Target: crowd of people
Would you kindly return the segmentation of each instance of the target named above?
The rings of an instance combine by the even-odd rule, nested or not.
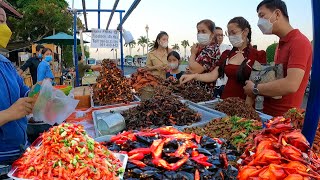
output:
[[[259,51],[251,44],[252,32],[250,23],[243,17],[234,17],[228,22],[226,35],[233,47],[222,44],[224,35],[222,27],[216,27],[214,22],[208,19],[200,21],[196,26],[198,43],[191,46],[191,55],[189,61],[189,65],[185,73],[178,71],[179,59],[179,54],[167,47],[169,35],[165,32],[160,32],[157,37],[155,46],[153,51],[148,54],[146,70],[151,71],[154,75],[158,75],[164,78],[169,76],[173,76],[180,80],[181,84],[194,80],[206,83],[215,83],[215,88],[214,95],[223,99],[230,97],[238,97],[244,99],[248,104],[253,106],[257,96],[264,96],[263,109],[264,113],[274,116],[278,116],[282,115],[291,108],[300,108],[303,101],[304,93],[309,79],[312,60],[312,47],[310,41],[298,29],[294,29],[290,24],[289,17],[286,5],[282,0],[264,0],[258,5],[256,10],[258,14],[259,20],[257,24],[263,34],[268,35],[274,34],[280,38],[274,59],[276,65],[282,64],[284,77],[277,79],[273,79],[267,82],[254,81],[249,77],[253,71],[253,66],[258,62],[261,64],[266,64],[266,53],[263,51]]]
[[[178,78],[182,84],[191,80],[195,80],[207,83],[214,83],[221,92],[217,92],[222,99],[230,97],[239,97],[243,99],[254,99],[257,95],[265,97],[263,112],[273,116],[281,115],[292,107],[300,107],[309,78],[312,60],[312,50],[311,43],[298,29],[294,29],[290,23],[286,5],[282,0],[263,0],[256,9],[259,18],[258,26],[264,35],[274,34],[280,38],[275,57],[275,64],[283,64],[284,77],[279,79],[264,83],[253,82],[249,79],[253,65],[256,61],[264,63],[266,57],[251,45],[252,32],[250,23],[243,17],[234,17],[227,23],[227,36],[233,47],[222,44],[224,34],[222,28],[216,27],[214,22],[207,19],[196,24],[198,43],[192,46],[188,69],[185,73],[178,70],[181,59],[178,53],[168,48],[169,35],[165,32],[160,32],[156,39],[153,50],[148,55],[146,69],[154,74],[164,78],[171,76]],[[52,50],[39,46],[36,48],[37,56],[27,61],[18,73],[9,60],[4,56],[0,54],[0,84],[1,88],[0,95],[0,143],[0,164],[10,164],[19,157],[28,143],[26,134],[27,122],[26,116],[32,112],[33,99],[28,97],[29,88],[25,86],[20,74],[30,67],[33,83],[41,82],[45,79],[52,79],[53,75],[48,64],[52,61]],[[12,33],[6,22],[7,18],[4,10],[0,7],[0,27],[1,41],[0,47],[5,49]],[[283,98],[275,99],[276,95]]]

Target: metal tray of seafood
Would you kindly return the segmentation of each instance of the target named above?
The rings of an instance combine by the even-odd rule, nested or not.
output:
[[[206,125],[209,122],[213,119],[222,118],[226,116],[227,115],[223,113],[206,107],[190,101],[188,100],[180,100],[181,102],[185,104],[191,109],[201,114],[201,121],[191,124],[192,125],[178,126],[174,125],[177,129],[182,130],[186,128],[202,126]]]
[[[198,103],[198,104],[206,107],[211,109],[215,109],[215,108],[218,103],[224,101],[221,99],[214,99],[216,100],[209,101]],[[259,111],[256,111],[259,115],[261,119],[263,124],[263,128],[265,127],[265,123],[274,117],[271,116],[266,114],[265,114]]]
[[[119,153],[112,153],[116,156],[115,157],[119,159],[122,164],[121,168],[126,169],[126,167],[128,160],[128,155]],[[28,179],[20,178],[16,177],[15,172],[19,169],[16,167],[12,169],[10,170],[12,171],[8,172],[7,176],[12,179],[17,180],[30,180]],[[124,175],[124,173],[123,173],[119,175],[119,178],[122,180]]]
[[[100,132],[98,127],[98,123],[97,123],[99,119],[102,119],[108,116],[113,113],[120,113],[133,107],[137,106],[139,104],[134,104],[130,105],[126,105],[112,108],[108,108],[94,111],[92,113],[93,120],[95,132],[95,138],[97,138],[101,136],[105,136]]]
[[[118,106],[121,105],[126,105],[126,103],[121,103],[109,104],[101,106],[94,104],[93,98],[93,94],[91,94],[91,107],[97,108],[101,108],[112,105]],[[133,95],[134,99],[132,102],[129,103],[136,102],[140,102],[141,100],[137,95]]]

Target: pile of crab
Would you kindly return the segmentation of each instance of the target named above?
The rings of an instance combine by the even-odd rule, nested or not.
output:
[[[238,180],[259,179],[269,179],[276,180],[280,179],[291,180],[302,180],[311,179],[320,180],[320,158],[310,149],[310,145],[299,129],[298,130],[294,129],[289,118],[277,117],[267,123],[267,128],[260,131],[254,139],[254,143],[248,146],[241,158],[242,161],[239,169]]]
[[[205,136],[202,137],[194,134],[183,133],[172,127],[161,127],[161,128],[138,131],[130,131],[124,132],[113,137],[110,142],[107,143],[107,147],[112,151],[128,154],[129,159],[124,176],[125,180],[144,179],[160,179],[183,180],[230,179],[236,179],[238,172],[236,168],[229,164],[229,161],[236,161],[238,155],[234,147],[232,147],[222,139],[212,138]]]

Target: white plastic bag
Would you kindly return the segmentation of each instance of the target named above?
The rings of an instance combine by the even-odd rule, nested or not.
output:
[[[125,44],[127,44],[131,43],[134,39],[130,31],[127,31],[123,29],[123,37],[125,41]]]
[[[60,124],[68,117],[73,113],[79,101],[72,98],[72,93],[71,93],[67,96],[60,90],[55,89],[51,84],[51,80],[44,80],[38,97],[33,110],[33,116],[36,122],[37,121],[42,121],[51,125],[52,125],[56,123]]]

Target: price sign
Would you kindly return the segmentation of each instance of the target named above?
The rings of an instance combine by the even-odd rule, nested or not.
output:
[[[119,46],[119,32],[116,30],[95,29],[92,29],[91,46],[91,48],[118,48]]]

